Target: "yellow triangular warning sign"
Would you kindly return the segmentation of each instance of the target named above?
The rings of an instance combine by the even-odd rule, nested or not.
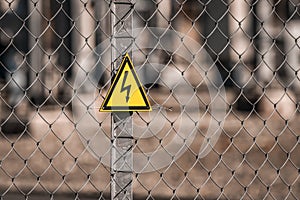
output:
[[[109,89],[107,94],[100,108],[100,112],[115,111],[151,111],[152,109],[150,105],[149,101],[142,85],[139,79],[132,63],[128,54],[126,54],[123,59],[121,64],[118,70],[111,86]]]

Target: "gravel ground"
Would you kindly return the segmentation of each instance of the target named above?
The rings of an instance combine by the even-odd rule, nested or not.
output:
[[[197,154],[203,141],[203,134],[207,129],[207,123],[199,123],[197,131],[197,136],[188,150],[170,166],[151,173],[139,174],[134,176],[133,190],[136,199],[145,199],[146,195],[157,199],[204,199],[242,199],[273,199],[295,199],[300,196],[300,152],[299,137],[300,133],[299,114],[290,115],[290,119],[286,121],[279,116],[276,112],[270,117],[267,112],[263,117],[256,114],[249,115],[232,110],[225,120],[221,135],[213,150],[204,158],[198,158]],[[29,121],[26,131],[23,135],[19,134],[0,134],[0,191],[1,199],[24,199],[27,193],[30,199],[51,199],[50,194],[54,194],[54,199],[74,199],[77,193],[80,199],[107,199],[109,195],[110,174],[108,168],[103,165],[88,152],[83,145],[72,123],[72,116],[71,111],[62,112],[58,109],[44,107],[37,116],[33,110],[28,110]],[[140,145],[152,149],[156,147],[157,143],[154,138],[147,141],[141,142]],[[109,131],[109,125],[103,125],[103,129]]]

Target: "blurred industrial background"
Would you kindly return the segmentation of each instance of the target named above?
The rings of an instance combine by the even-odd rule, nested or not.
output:
[[[133,54],[133,64],[139,67],[141,79],[152,103],[168,101],[164,106],[170,106],[169,116],[180,115],[180,105],[176,104],[176,96],[168,86],[176,83],[164,84],[164,79],[177,81],[172,74],[164,74],[164,66],[160,69],[152,67],[151,62],[155,60],[171,67],[182,76],[193,89],[199,102],[201,123],[195,123],[196,137],[193,143],[179,160],[175,160],[167,167],[151,172],[133,174],[132,190],[135,199],[300,199],[300,127],[299,123],[300,73],[300,1],[294,0],[127,0],[0,0],[0,199],[110,199],[111,171],[90,153],[79,138],[80,132],[76,123],[73,119],[74,108],[72,102],[77,94],[74,85],[77,72],[85,69],[85,59],[102,43],[114,37],[114,24],[122,23],[123,18],[119,18],[112,6],[119,2],[130,3],[129,10],[133,20],[130,28],[138,28],[157,27],[176,31],[198,42],[211,58],[212,66],[217,68],[222,77],[222,83],[212,84],[217,91],[220,86],[225,87],[226,95],[223,100],[226,104],[226,114],[219,125],[220,137],[210,153],[203,158],[199,158],[197,153],[205,136],[210,118],[214,118],[209,107],[211,101],[204,78],[195,68],[194,63],[188,63],[174,52],[163,51],[163,46],[158,52],[150,50],[139,50]],[[98,103],[100,107],[111,80],[112,70],[99,62],[92,68],[103,72],[95,87],[98,92]],[[154,137],[140,143],[147,144],[150,150],[156,150],[157,145],[162,145],[158,138]],[[105,124],[109,118],[100,117],[98,118],[99,128],[105,130],[109,136],[110,126]],[[172,120],[166,117],[172,129]],[[115,60],[109,60],[113,65]],[[90,71],[86,71],[87,78]]]

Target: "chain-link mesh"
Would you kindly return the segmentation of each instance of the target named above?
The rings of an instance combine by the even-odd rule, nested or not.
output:
[[[144,199],[300,199],[300,190],[299,100],[300,88],[300,0],[294,0],[123,0],[53,0],[49,1],[35,0],[1,0],[0,5],[0,194],[0,199],[113,199],[129,198]],[[98,111],[106,95],[123,55],[129,53],[152,107],[152,112],[125,112],[127,121],[121,126],[116,117],[125,118],[119,113],[103,113]],[[124,138],[120,138],[117,128],[128,133]]]

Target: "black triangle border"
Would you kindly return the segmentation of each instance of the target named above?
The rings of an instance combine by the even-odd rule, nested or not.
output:
[[[106,96],[102,105],[100,109],[100,111],[114,111],[112,112],[119,111],[149,111],[151,108],[148,100],[141,84],[139,80],[135,70],[131,61],[128,54],[126,54],[123,59],[120,67],[117,72],[116,76],[113,81],[113,83],[109,90],[108,94]],[[139,89],[146,106],[107,106],[108,103],[116,86],[125,67],[128,62],[128,64],[130,69],[136,83]]]

